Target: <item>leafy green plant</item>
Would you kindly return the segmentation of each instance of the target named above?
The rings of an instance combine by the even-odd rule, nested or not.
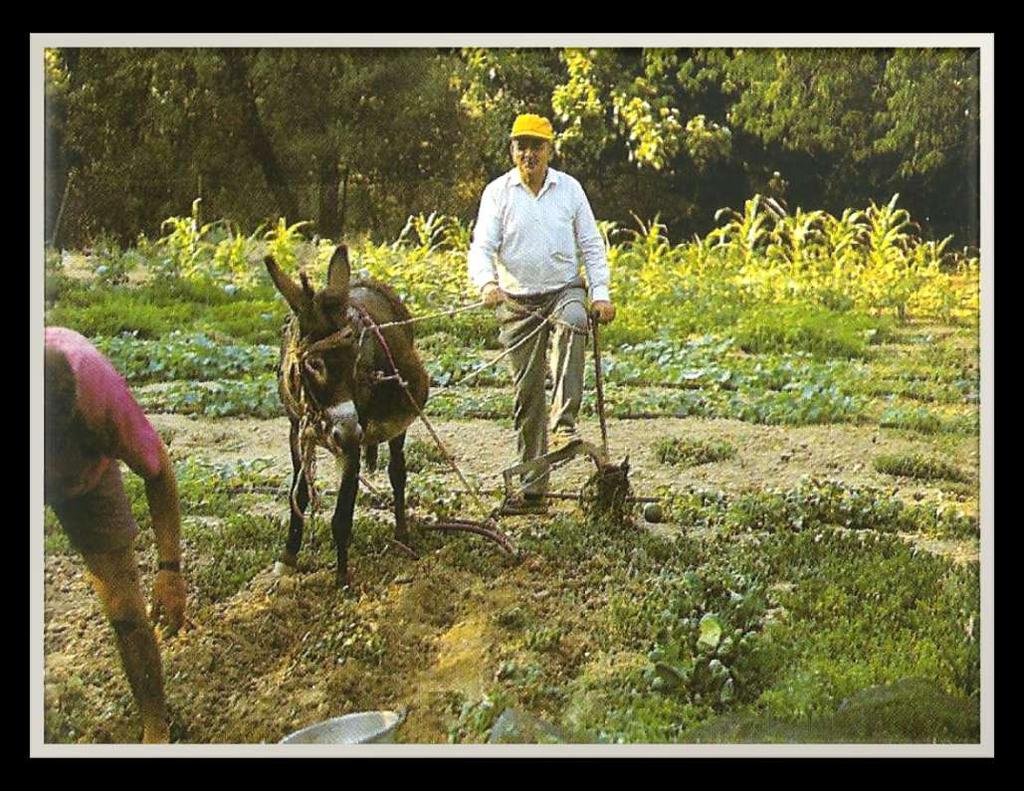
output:
[[[47,314],[47,323],[71,328],[88,337],[115,336],[125,333],[135,333],[141,338],[157,338],[188,323],[195,314],[195,306],[186,303],[170,306],[155,304],[136,292],[125,292],[106,289],[98,292],[88,305],[78,306],[66,301],[58,302]]]
[[[127,283],[129,273],[134,270],[139,263],[139,256],[132,250],[122,250],[118,242],[113,238],[102,234],[93,244],[90,258],[97,281],[101,284],[107,286],[119,286]]]
[[[49,305],[62,297],[68,285],[69,279],[66,273],[61,251],[48,247],[44,251],[44,298]]]
[[[720,442],[674,438],[666,438],[657,442],[655,446],[655,455],[659,462],[683,467],[693,466],[731,459],[737,454],[734,446],[727,442]]]
[[[278,395],[276,375],[267,375],[237,380],[222,379],[199,382],[185,382],[175,381],[155,389],[146,389],[138,393],[140,404],[147,410],[185,414],[200,414],[212,417],[243,415],[262,418],[277,417],[284,414]]]
[[[411,472],[421,472],[425,470],[435,468],[448,469],[448,462],[443,452],[433,440],[426,441],[417,439],[409,442],[405,447],[406,468]]]
[[[493,690],[478,700],[473,700],[464,702],[448,729],[448,743],[482,742],[486,740],[491,728],[507,704],[507,697],[499,690]]]
[[[95,338],[94,343],[111,361],[120,373],[133,383],[180,380],[202,381],[226,378],[238,378],[259,373],[274,373],[279,352],[276,347],[222,344],[202,333],[187,335],[178,331],[173,331],[158,341],[144,340],[130,334],[109,338]]]
[[[958,482],[966,482],[971,479],[956,466],[942,460],[931,458],[919,454],[907,455],[885,454],[876,457],[873,462],[874,468],[880,472],[896,476],[910,477],[925,480],[946,480]]]
[[[923,407],[910,407],[890,406],[885,409],[879,420],[879,425],[886,428],[908,429],[927,434],[932,434],[942,431],[946,425],[940,416]]]
[[[978,692],[978,569],[956,570],[943,558],[921,554],[899,539],[886,536],[867,542],[838,531],[792,534],[766,546],[769,565],[795,582],[791,590],[779,592],[779,600],[789,615],[772,629],[773,642],[788,644],[789,664],[759,700],[769,713],[788,718],[814,717],[835,710],[839,703],[861,688],[911,677],[936,679],[944,689],[971,699]]]

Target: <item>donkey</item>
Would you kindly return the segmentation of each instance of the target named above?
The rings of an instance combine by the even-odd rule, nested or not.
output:
[[[337,554],[337,581],[340,588],[349,585],[348,552],[360,472],[360,447],[365,448],[367,465],[375,469],[378,444],[388,441],[389,451],[388,473],[394,494],[395,539],[409,541],[405,507],[406,469],[404,451],[406,431],[426,403],[430,378],[416,352],[410,323],[411,316],[396,293],[387,285],[368,278],[352,280],[347,248],[339,244],[330,261],[325,289],[315,292],[304,271],[296,284],[269,255],[264,262],[275,285],[293,312],[284,329],[278,378],[279,394],[291,423],[289,442],[293,466],[290,524],[285,550],[274,568],[278,574],[294,573],[303,535],[305,511],[309,503],[317,446],[325,447],[343,462],[343,474],[331,523]]]

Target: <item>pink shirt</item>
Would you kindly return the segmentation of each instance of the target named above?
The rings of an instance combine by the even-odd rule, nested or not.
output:
[[[48,348],[56,348],[63,353],[76,380],[76,405],[88,428],[105,439],[104,455],[98,459],[83,463],[75,458],[78,454],[68,454],[68,458],[46,460],[46,479],[59,482],[55,488],[64,497],[78,496],[92,490],[113,459],[121,459],[135,472],[146,480],[160,476],[162,442],[131,393],[124,379],[107,359],[82,335],[72,330],[59,327],[48,327],[45,331],[45,343]]]

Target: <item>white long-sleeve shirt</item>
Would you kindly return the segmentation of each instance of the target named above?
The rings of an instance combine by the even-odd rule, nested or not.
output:
[[[536,197],[521,180],[518,169],[514,168],[488,184],[484,190],[468,256],[469,277],[478,290],[493,281],[512,296],[538,294],[559,289],[577,280],[582,259],[592,301],[609,300],[609,270],[604,244],[588,200],[579,182],[569,175],[548,167],[544,183]]]

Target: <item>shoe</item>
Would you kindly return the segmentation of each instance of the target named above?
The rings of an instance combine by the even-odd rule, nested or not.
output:
[[[505,515],[522,515],[531,514],[538,515],[547,514],[549,509],[547,498],[542,495],[528,494],[516,496],[506,499],[501,508],[501,513]]]

